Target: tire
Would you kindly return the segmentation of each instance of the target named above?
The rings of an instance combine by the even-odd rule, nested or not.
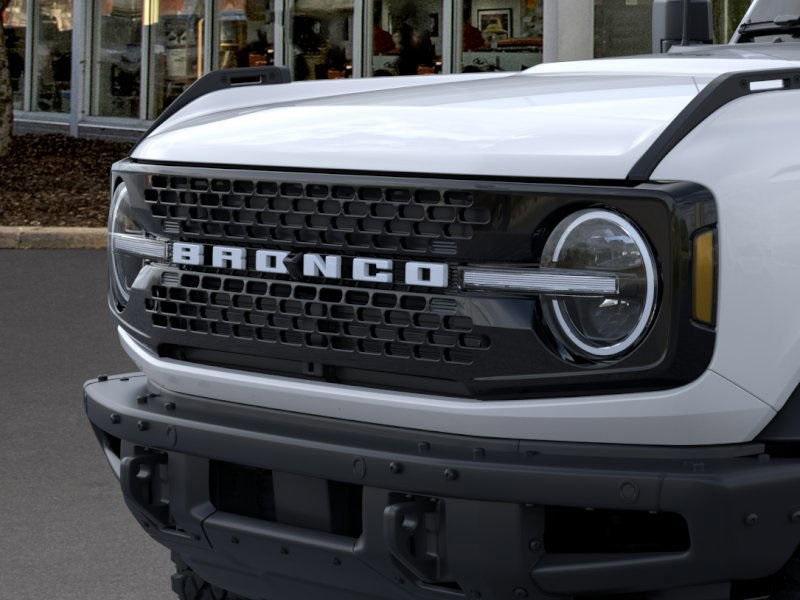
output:
[[[179,556],[173,555],[173,561],[175,564],[176,572],[172,577],[172,589],[180,600],[248,600],[240,596],[217,587],[205,581],[187,565],[183,561]]]
[[[796,556],[790,560],[779,575],[775,593],[770,596],[770,600],[800,600],[800,559]]]

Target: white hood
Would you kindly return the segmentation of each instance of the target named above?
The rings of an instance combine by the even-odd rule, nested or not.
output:
[[[785,60],[647,57],[643,58],[548,64],[518,74],[466,75],[301,83],[226,90],[210,94],[184,108],[140,144],[132,157],[149,161],[240,166],[525,177],[600,179],[624,179],[634,164],[678,113],[716,76],[726,72],[779,68],[800,65]]]

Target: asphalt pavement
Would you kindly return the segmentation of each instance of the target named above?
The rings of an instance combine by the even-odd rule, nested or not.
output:
[[[129,514],[121,498],[119,487],[101,452],[82,410],[82,382],[97,375],[133,371],[133,365],[120,348],[105,304],[106,282],[106,259],[103,251],[0,250],[0,600],[174,600],[170,588],[171,565],[168,552],[147,537]]]

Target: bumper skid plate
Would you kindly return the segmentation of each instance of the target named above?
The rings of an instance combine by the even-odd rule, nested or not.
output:
[[[706,448],[671,448],[596,446],[454,436],[306,416],[168,393],[149,384],[142,375],[128,375],[91,381],[85,386],[85,408],[109,462],[120,479],[126,503],[149,535],[176,553],[204,579],[248,598],[303,599],[404,598],[559,599],[598,593],[644,592],[659,597],[726,598],[732,582],[773,576],[790,558],[800,542],[800,461],[768,457],[760,444]]]

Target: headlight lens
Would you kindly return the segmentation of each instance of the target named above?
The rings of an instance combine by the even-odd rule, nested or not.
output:
[[[116,188],[112,199],[109,222],[109,261],[111,269],[112,286],[118,301],[124,304],[129,300],[131,287],[146,262],[166,258],[167,250],[166,242],[159,240],[148,234],[136,218],[127,186],[123,183]]]
[[[616,275],[619,279],[620,288],[617,294],[547,297],[543,302],[546,319],[553,333],[573,352],[592,359],[613,357],[628,351],[642,338],[655,312],[657,285],[656,267],[652,251],[644,238],[630,221],[612,211],[592,209],[577,212],[564,219],[555,229],[546,242],[541,261],[541,267],[573,270],[587,273],[600,272]]]

